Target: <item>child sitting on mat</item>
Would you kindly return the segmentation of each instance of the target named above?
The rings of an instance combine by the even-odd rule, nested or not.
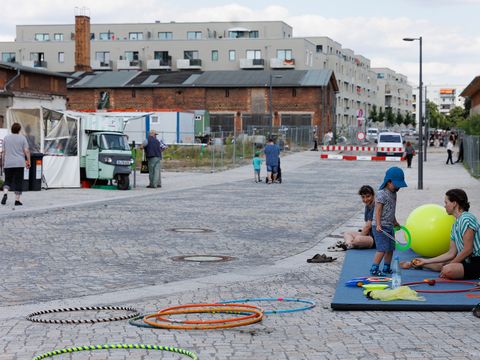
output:
[[[371,276],[382,276],[392,273],[391,266],[391,261],[393,256],[393,252],[395,248],[394,233],[393,228],[400,225],[396,219],[395,213],[396,209],[397,193],[400,188],[407,187],[404,177],[404,173],[402,169],[398,167],[391,167],[386,172],[383,182],[378,191],[375,200],[375,215],[372,223],[373,235],[377,250],[374,256],[373,263],[370,270]],[[379,267],[382,260],[384,261],[383,271],[379,271]]]
[[[368,185],[363,185],[359,190],[358,194],[361,196],[361,199],[365,206],[364,213],[364,226],[356,232],[345,232],[343,235],[345,241],[340,241],[327,249],[330,251],[344,251],[350,249],[366,249],[375,248],[375,244],[372,231],[372,222],[374,213],[375,199],[375,193],[373,188]]]

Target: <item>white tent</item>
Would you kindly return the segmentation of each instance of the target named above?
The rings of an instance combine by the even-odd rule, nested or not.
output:
[[[70,187],[68,188],[80,187],[80,154],[78,146],[79,132],[79,119],[65,112],[56,111],[43,108],[27,109],[19,109],[9,108],[7,112],[7,125],[10,126],[15,122],[22,124],[22,134],[26,136],[30,149],[32,153],[43,153],[43,173],[45,182],[49,188],[55,188]]]

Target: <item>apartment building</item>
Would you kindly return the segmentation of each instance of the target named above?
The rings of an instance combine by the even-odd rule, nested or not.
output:
[[[339,89],[336,99],[336,127],[356,127],[359,111],[368,115],[373,105],[384,109],[386,97],[383,90],[391,80],[394,84],[389,87],[393,88],[397,78],[407,79],[399,74],[391,78],[386,76],[379,90],[378,75],[370,67],[370,60],[349,49],[342,48],[341,44],[327,37],[293,37],[293,28],[281,21],[190,22],[186,23],[169,22],[109,24],[90,24],[90,17],[76,16],[76,24],[40,25],[17,25],[15,42],[0,42],[0,49],[3,61],[20,63],[27,66],[43,68],[53,71],[69,72],[77,70],[110,71],[135,70],[152,71],[172,71],[265,70],[304,70],[327,69],[334,71]],[[78,24],[80,20],[88,23],[89,58],[85,68],[74,68],[78,63],[76,45],[80,37]],[[410,97],[403,107],[407,111],[411,111],[411,90],[406,89],[401,95]]]
[[[445,115],[448,115],[451,109],[458,106],[463,108],[464,104],[464,98],[460,96],[460,95],[466,86],[464,85],[456,85],[448,84],[438,85],[428,84],[426,86],[427,98],[431,101],[437,105],[439,112]]]
[[[408,80],[406,76],[395,72],[394,70],[387,68],[371,68],[376,75],[377,81],[378,96],[384,101],[380,101],[385,105],[383,110],[390,109],[395,114],[400,113],[404,116],[407,112],[411,113],[413,110],[413,102],[412,87],[408,84]]]

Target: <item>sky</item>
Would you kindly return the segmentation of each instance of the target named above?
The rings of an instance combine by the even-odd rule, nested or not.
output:
[[[291,0],[261,1],[243,0],[239,2],[204,0],[200,1],[186,0],[100,0],[4,0],[2,4],[3,14],[0,26],[0,41],[14,41],[16,25],[51,24],[74,24],[75,8],[87,8],[93,23],[109,23],[162,22],[250,21],[279,20],[292,26],[294,37],[313,36],[327,36],[359,54],[371,60],[371,67],[387,67],[406,76],[413,86],[418,86],[419,70],[419,41],[405,42],[404,37],[422,38],[423,72],[424,85],[468,85],[480,72],[480,33],[477,25],[480,12],[480,0],[323,0]]]

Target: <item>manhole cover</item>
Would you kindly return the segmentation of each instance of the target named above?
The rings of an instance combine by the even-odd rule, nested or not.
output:
[[[234,257],[218,255],[187,255],[183,256],[178,256],[170,258],[174,261],[182,261],[201,262],[222,262],[229,261],[234,259]]]
[[[212,232],[214,231],[210,229],[200,228],[172,228],[166,230],[169,231],[180,233],[203,233]]]

